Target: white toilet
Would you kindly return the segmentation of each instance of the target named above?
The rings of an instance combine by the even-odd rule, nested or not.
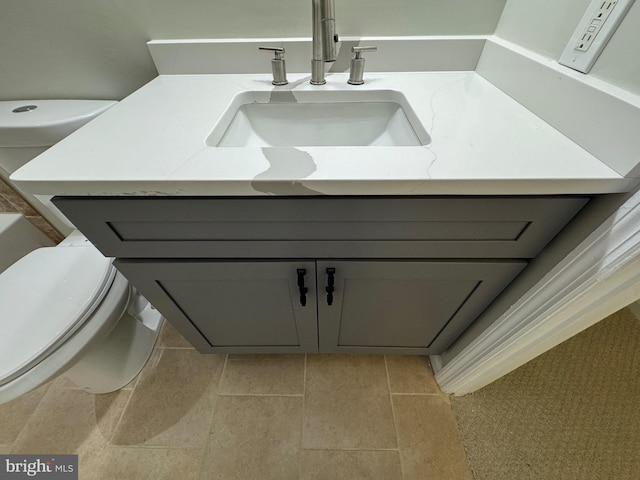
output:
[[[39,248],[26,255],[0,274],[0,404],[15,399],[63,373],[79,386],[92,393],[107,393],[126,386],[140,371],[150,356],[162,323],[162,317],[127,281],[112,265],[112,259],[104,257],[83,235],[75,231],[56,247]],[[16,157],[26,162],[111,106],[115,102],[51,101],[0,102],[0,167],[9,174],[21,166]],[[36,110],[12,112],[21,105],[39,105]]]

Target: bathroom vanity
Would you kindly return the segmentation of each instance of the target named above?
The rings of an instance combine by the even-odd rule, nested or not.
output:
[[[370,74],[364,86],[347,85],[347,74],[330,74],[322,87],[309,85],[307,75],[289,75],[289,86],[273,88],[270,75],[162,75],[14,174],[13,181],[41,195],[55,195],[54,204],[107,256],[116,257],[115,265],[200,352],[348,352],[441,354],[480,314],[594,195],[626,191],[633,184],[473,72]],[[397,104],[405,116],[397,123],[397,109],[386,109],[394,119],[390,142],[375,146],[353,140],[359,132],[335,130],[329,144],[296,144],[295,117],[271,132],[274,144],[253,144],[237,117],[244,104],[289,104],[295,113],[302,104],[377,103],[383,101]],[[416,142],[407,142],[401,130],[407,121],[416,133]],[[242,130],[230,143],[223,139],[232,124]]]
[[[337,197],[184,197],[180,198],[58,197],[53,201],[104,254],[117,257],[116,266],[200,352],[341,352],[441,354],[587,201],[584,196],[510,197]]]

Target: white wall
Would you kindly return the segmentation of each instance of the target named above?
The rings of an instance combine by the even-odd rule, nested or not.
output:
[[[149,39],[176,38],[310,37],[310,0],[0,0],[0,100],[35,98],[91,98],[120,99],[154,77],[156,72],[145,45]],[[558,58],[590,0],[378,0],[336,0],[339,33],[344,36],[491,34],[495,31],[501,37],[553,58]],[[636,2],[590,74],[640,94],[640,2]],[[553,10],[552,15],[542,13]]]
[[[496,31],[496,35],[510,41],[554,59],[558,59],[583,15],[590,4],[590,0],[508,0]],[[640,95],[640,2],[635,2],[589,74]]]
[[[183,38],[311,37],[311,0],[0,0],[0,100],[36,98],[89,98],[120,99],[154,77],[156,72],[145,44],[150,39]],[[345,36],[437,35],[493,34],[506,0],[336,0],[337,32]]]

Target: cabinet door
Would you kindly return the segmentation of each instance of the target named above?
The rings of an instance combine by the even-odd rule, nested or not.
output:
[[[315,273],[315,262],[293,261],[271,262],[166,261],[119,260],[114,264],[184,336],[202,353],[212,352],[259,353],[314,352],[318,351]],[[302,300],[298,280],[303,280],[307,290]]]
[[[521,261],[467,262],[445,261],[318,261],[317,267],[319,332],[320,350],[325,352],[439,354],[451,344],[527,264]],[[332,281],[334,292],[330,293]]]

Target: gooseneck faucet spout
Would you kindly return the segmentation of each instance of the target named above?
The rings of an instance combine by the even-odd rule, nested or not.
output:
[[[310,83],[316,85],[321,85],[326,83],[324,69],[324,62],[334,62],[336,59],[336,44],[338,40],[335,27],[335,4],[334,0],[312,0],[312,44],[311,79]]]

